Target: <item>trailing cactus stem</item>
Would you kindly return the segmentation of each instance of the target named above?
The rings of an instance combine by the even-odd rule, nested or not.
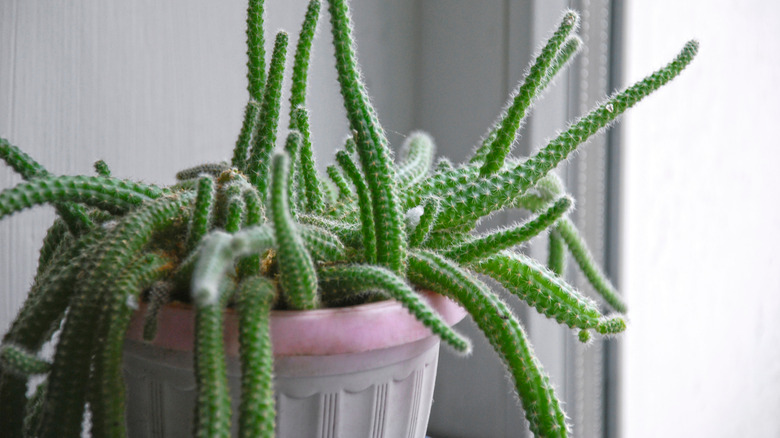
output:
[[[197,395],[195,436],[199,438],[230,438],[231,412],[231,405],[226,372],[226,362],[223,341],[223,309],[217,298],[217,303],[207,302],[201,302],[196,306],[195,329],[195,370],[197,385]]]
[[[140,257],[127,266],[119,276],[111,289],[110,295],[106,297],[104,307],[108,312],[104,317],[105,321],[100,328],[102,343],[95,346],[97,351],[93,364],[90,401],[91,411],[92,437],[125,437],[125,387],[122,372],[122,352],[126,332],[140,292],[155,280],[171,270],[173,266],[171,260],[157,254],[150,253]]]
[[[270,310],[275,299],[276,285],[266,278],[258,276],[246,279],[239,285],[237,303],[237,308],[239,319],[239,355],[241,363],[241,400],[239,412],[239,436],[245,438],[273,438],[275,434],[275,405],[273,385],[273,355],[269,329],[270,319]]]
[[[626,313],[627,307],[620,296],[606,276],[601,270],[571,221],[567,219],[559,222],[556,229],[567,245],[574,259],[590,283],[598,293],[607,303],[613,309],[621,313]]]
[[[405,283],[403,279],[386,269],[374,266],[364,265],[343,265],[323,268],[319,272],[320,281],[328,288],[338,290],[345,295],[372,290],[379,289],[392,298],[398,301],[415,317],[456,351],[462,354],[469,354],[471,350],[470,342],[452,329]]]
[[[568,426],[563,412],[546,375],[542,370],[527,340],[527,336],[512,312],[478,280],[453,263],[439,255],[431,252],[415,250],[410,254],[409,265],[409,277],[416,284],[453,298],[465,308],[499,354],[512,375],[516,389],[532,431],[538,437],[568,437]]]

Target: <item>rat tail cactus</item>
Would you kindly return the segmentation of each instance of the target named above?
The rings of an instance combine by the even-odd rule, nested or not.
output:
[[[466,309],[505,364],[533,433],[540,437],[563,437],[571,432],[566,416],[517,316],[476,274],[487,276],[545,316],[573,329],[584,343],[594,334],[611,335],[625,330],[625,303],[599,268],[567,214],[575,204],[551,171],[578,147],[636,103],[678,75],[692,60],[699,45],[691,40],[671,63],[612,97],[573,123],[531,157],[516,159],[509,155],[533,101],[579,50],[577,13],[566,10],[557,29],[536,57],[499,118],[466,164],[455,165],[444,159],[434,165],[435,145],[426,133],[411,133],[396,161],[361,77],[346,0],[328,0],[338,80],[351,133],[328,173],[339,194],[315,170],[306,98],[309,58],[321,7],[319,0],[310,0],[293,58],[289,127],[280,143],[279,123],[288,34],[279,31],[267,66],[264,51],[263,0],[250,0],[247,12],[248,101],[230,162],[207,163],[178,173],[176,185],[164,187],[115,178],[104,161],[95,163],[96,176],[56,176],[8,141],[0,138],[0,157],[26,181],[0,192],[0,218],[43,204],[51,204],[59,215],[45,238],[36,275],[25,302],[0,345],[0,426],[6,436],[79,437],[88,407],[92,436],[120,437],[125,435],[125,389],[121,370],[123,337],[139,299],[148,302],[144,337],[154,339],[158,308],[170,301],[190,302],[196,311],[195,367],[197,394],[195,434],[205,437],[229,436],[232,411],[222,334],[224,308],[235,308],[239,317],[241,392],[238,423],[241,437],[274,437],[273,355],[268,323],[272,310],[303,310],[356,304],[381,299],[395,299],[450,347],[466,355],[471,343],[447,325],[416,292],[423,288],[445,295]],[[485,234],[474,233],[476,222],[492,213],[509,208],[531,211],[530,220]],[[569,252],[602,300],[602,306],[574,289],[561,276]],[[518,245],[546,232],[551,246],[547,267],[517,251]],[[41,349],[58,332],[53,359],[41,358]],[[44,378],[35,391],[29,388],[31,375]]]

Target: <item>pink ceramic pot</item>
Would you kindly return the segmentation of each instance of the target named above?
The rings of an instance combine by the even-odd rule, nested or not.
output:
[[[273,311],[271,319],[271,333],[275,357],[275,386],[277,397],[277,437],[423,437],[426,431],[437,365],[439,340],[394,300],[351,307],[310,311]],[[151,344],[142,341],[144,307],[136,311],[128,330],[124,361],[128,395],[128,430],[131,437],[165,437],[190,436],[194,409],[195,385],[192,368],[193,316],[190,306],[175,304],[161,308],[157,339]],[[238,406],[240,370],[238,363],[237,316],[230,310],[226,312],[224,337],[228,361],[228,373],[234,400],[234,408]],[[426,300],[449,325],[455,324],[465,316],[465,311],[448,299],[434,293],[422,293]]]

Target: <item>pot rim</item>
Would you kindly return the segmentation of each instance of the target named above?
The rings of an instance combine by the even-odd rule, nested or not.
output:
[[[357,353],[372,350],[389,348],[419,340],[434,335],[395,299],[354,306],[303,311],[271,311],[271,337],[275,356],[316,356]],[[181,351],[191,351],[193,347],[194,329],[194,318],[191,305],[177,302],[164,306],[159,313],[157,338],[150,344],[165,349]],[[467,313],[452,300],[430,291],[421,291],[420,295],[449,326],[461,321]],[[238,316],[232,308],[225,312],[223,337],[227,356],[238,356]],[[127,333],[128,340],[143,342],[143,323],[146,305],[142,302],[133,314]]]

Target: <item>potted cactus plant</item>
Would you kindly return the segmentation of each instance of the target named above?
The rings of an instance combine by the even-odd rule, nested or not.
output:
[[[455,167],[445,161],[433,168],[434,142],[424,133],[411,134],[399,160],[395,160],[360,77],[346,0],[328,0],[338,81],[352,132],[328,172],[332,185],[315,172],[305,99],[310,48],[320,10],[319,0],[311,0],[293,59],[290,126],[281,142],[278,124],[288,35],[278,32],[267,69],[265,62],[262,0],[250,0],[247,20],[249,97],[243,125],[229,162],[207,164],[179,172],[177,185],[165,187],[114,178],[105,162],[96,163],[97,176],[53,176],[20,149],[0,138],[0,157],[27,181],[0,192],[0,218],[40,204],[53,204],[59,215],[43,242],[37,274],[27,300],[3,339],[0,351],[0,423],[6,436],[79,437],[88,409],[93,436],[122,436],[126,434],[123,342],[139,301],[143,301],[142,336],[150,340],[173,328],[157,322],[166,305],[191,306],[194,314],[194,372],[197,396],[194,425],[180,425],[200,436],[228,436],[231,432],[231,406],[222,331],[227,317],[237,325],[241,373],[238,431],[242,436],[275,436],[276,412],[272,385],[274,369],[269,325],[276,314],[365,307],[393,298],[455,351],[468,353],[469,342],[449,327],[458,316],[442,317],[430,307],[438,298],[425,298],[424,290],[449,298],[473,318],[505,364],[533,434],[542,437],[567,436],[571,427],[517,317],[476,275],[486,275],[544,315],[577,331],[580,341],[587,342],[593,332],[606,336],[625,330],[624,303],[592,259],[567,214],[573,202],[551,171],[581,144],[629,108],[679,74],[696,55],[697,42],[689,42],[671,63],[609,99],[570,125],[534,155],[520,160],[509,156],[522,121],[534,99],[578,51],[577,14],[568,10],[470,160]],[[568,250],[612,313],[607,314],[559,277]],[[517,207],[533,214],[527,222],[485,234],[474,232],[478,220],[494,212]],[[549,230],[550,256],[548,267],[512,249],[519,244]],[[41,346],[58,333],[53,360],[40,357]],[[37,388],[29,388],[32,375],[44,376]]]

